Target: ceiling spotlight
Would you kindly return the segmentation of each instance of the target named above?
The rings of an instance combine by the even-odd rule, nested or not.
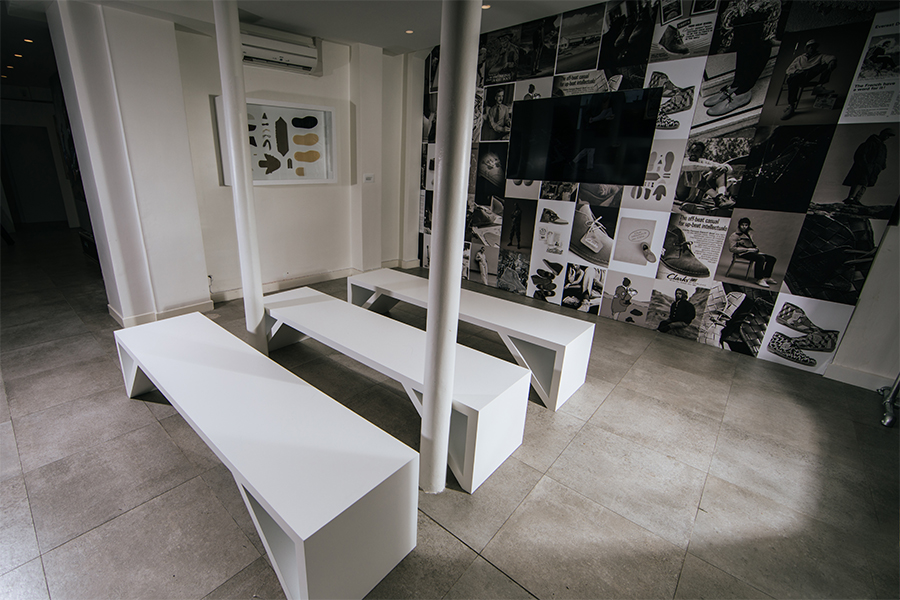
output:
[[[33,40],[29,39],[25,38],[27,39],[24,39],[24,42],[29,43],[33,43]]]
[[[405,33],[407,34],[411,34],[415,32],[412,30],[406,30]]]
[[[10,65],[6,65],[8,66],[5,68],[9,69],[13,69],[14,67]]]
[[[484,10],[486,10],[490,8],[492,6],[489,4],[483,4],[481,8]]]
[[[20,58],[23,56],[20,54],[14,54],[14,57]]]

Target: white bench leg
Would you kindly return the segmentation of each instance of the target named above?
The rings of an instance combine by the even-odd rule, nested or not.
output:
[[[134,398],[138,396],[154,390],[156,387],[146,374],[141,370],[137,362],[121,345],[117,344],[117,348],[127,394],[129,398]]]
[[[353,285],[348,282],[348,298],[352,304],[371,310],[380,314],[387,314],[391,308],[397,304],[398,300],[383,294],[379,292]]]
[[[557,352],[520,339],[514,338],[500,332],[500,337],[518,364],[530,370],[532,374],[531,381],[532,385],[546,406],[552,410],[557,410],[557,400],[553,397],[556,372]]]
[[[266,324],[268,344],[269,351],[273,351],[300,341],[308,337],[280,321],[271,318],[267,311],[266,316]]]

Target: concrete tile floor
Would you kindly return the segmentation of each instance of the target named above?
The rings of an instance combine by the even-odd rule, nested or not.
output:
[[[441,495],[420,494],[418,547],[371,592],[371,598],[890,598],[898,597],[899,430],[880,427],[881,401],[877,393],[606,319],[598,321],[587,383],[557,414],[547,411],[532,393],[523,445],[473,496],[462,492],[452,477]],[[229,472],[157,392],[136,400],[126,399],[111,335],[118,326],[107,314],[100,270],[82,257],[77,238],[67,233],[21,235],[15,247],[2,246],[0,279],[0,598],[280,598],[283,594]],[[274,351],[271,357],[416,449],[419,417],[397,384],[313,341]],[[510,361],[510,355],[495,334],[463,324],[459,341]],[[244,328],[241,302],[219,304],[208,316],[239,336]],[[394,318],[424,329],[425,311],[400,305],[391,310]],[[317,289],[344,298],[344,279],[314,285]]]

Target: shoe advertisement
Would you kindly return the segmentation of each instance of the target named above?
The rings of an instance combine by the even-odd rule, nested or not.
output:
[[[466,230],[469,280],[561,307],[645,327],[719,348],[818,372],[826,370],[870,274],[900,197],[900,10],[886,3],[828,3],[779,0],[611,0],[483,35],[478,74]],[[422,263],[429,263],[435,160],[434,143],[423,144],[419,226]],[[433,75],[426,82],[422,138],[431,140],[436,127]]]
[[[661,0],[659,18],[656,25],[651,46],[650,61],[655,62],[695,57],[705,57],[708,52],[717,18],[716,3],[699,0]]]
[[[701,80],[706,61],[705,57],[687,58],[648,65],[645,86],[653,88],[660,87],[664,92],[658,115],[655,139],[684,139],[690,131],[694,113],[697,108],[697,81]]]
[[[714,273],[718,263],[721,249],[726,239],[730,220],[723,217],[672,214],[667,225],[657,278],[692,285],[712,285]]]
[[[758,358],[792,366],[822,374],[833,359],[836,349],[853,313],[853,307],[781,293],[779,296],[759,351]]]

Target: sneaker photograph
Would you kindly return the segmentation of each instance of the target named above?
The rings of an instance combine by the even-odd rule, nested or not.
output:
[[[544,208],[540,220],[542,222],[555,224],[564,225],[568,224],[568,221],[561,219],[557,213],[549,209]]]

